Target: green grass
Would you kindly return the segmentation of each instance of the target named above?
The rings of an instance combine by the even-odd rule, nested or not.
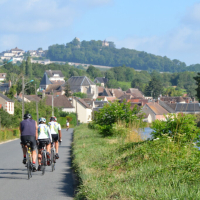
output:
[[[17,138],[19,138],[20,134],[20,133],[19,129],[1,129],[0,132],[0,142],[1,142]]]
[[[124,82],[118,81],[118,82],[120,85],[120,87],[124,86],[128,86],[126,87],[131,88],[131,82]]]
[[[172,142],[168,139],[157,140],[153,141],[145,141],[137,143],[132,142],[124,143],[119,139],[112,137],[108,138],[104,138],[99,135],[96,130],[87,129],[87,125],[82,125],[75,128],[73,146],[73,166],[80,179],[80,185],[75,199],[85,199],[92,200],[99,199],[106,200],[104,199],[145,200],[189,200],[200,199],[200,154],[198,150],[192,146],[187,145],[182,147]]]

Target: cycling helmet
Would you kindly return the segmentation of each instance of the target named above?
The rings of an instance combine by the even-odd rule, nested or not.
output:
[[[56,121],[55,117],[53,115],[50,119],[50,121]]]
[[[31,114],[25,114],[24,117],[24,119],[32,119],[32,118]]]
[[[57,121],[57,118],[54,116],[55,121]]]
[[[42,117],[39,119],[39,123],[44,122],[42,123],[46,123],[46,119]]]

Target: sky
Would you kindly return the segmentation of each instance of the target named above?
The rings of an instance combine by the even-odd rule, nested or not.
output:
[[[101,40],[113,41],[118,49],[123,47],[162,56],[166,56],[171,59],[177,59],[184,62],[188,65],[200,63],[200,1],[194,0],[169,0],[165,1],[157,0],[101,0],[0,0],[0,52],[17,47],[24,50],[35,50],[40,47],[46,50],[50,45],[57,44],[65,44],[77,37],[82,41]]]

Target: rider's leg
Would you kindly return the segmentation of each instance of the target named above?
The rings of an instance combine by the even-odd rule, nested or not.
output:
[[[56,153],[58,153],[59,144],[58,141],[55,141],[55,145]]]
[[[41,153],[41,149],[39,149],[38,152],[38,165],[41,165],[41,156],[42,158]]]
[[[32,159],[33,163],[36,163],[36,159],[37,155],[36,150],[33,150],[32,153]]]
[[[22,149],[23,149],[23,156],[26,157],[27,149],[24,145]]]
[[[48,144],[46,147],[47,149],[47,153],[48,151],[50,155],[51,144],[52,143]]]

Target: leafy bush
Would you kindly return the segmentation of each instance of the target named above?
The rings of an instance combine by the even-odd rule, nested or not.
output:
[[[101,134],[105,136],[113,135],[112,127],[114,123],[115,123],[120,120],[123,121],[124,121],[124,123],[128,125],[130,122],[130,124],[134,122],[140,124],[142,123],[142,118],[138,118],[137,114],[139,110],[137,106],[135,106],[132,110],[130,107],[131,105],[132,104],[123,102],[124,103],[120,103],[117,101],[115,101],[117,102],[105,104],[103,108],[98,111],[100,112],[95,112],[94,117],[94,123],[98,125],[99,125],[98,128]]]
[[[155,131],[151,133],[154,139],[158,138],[169,137],[174,141],[178,143],[184,143],[196,141],[199,139],[199,130],[197,126],[195,121],[196,117],[194,115],[186,114],[179,113],[176,117],[175,113],[168,116],[166,121],[162,121],[156,120],[153,122],[151,128]]]

